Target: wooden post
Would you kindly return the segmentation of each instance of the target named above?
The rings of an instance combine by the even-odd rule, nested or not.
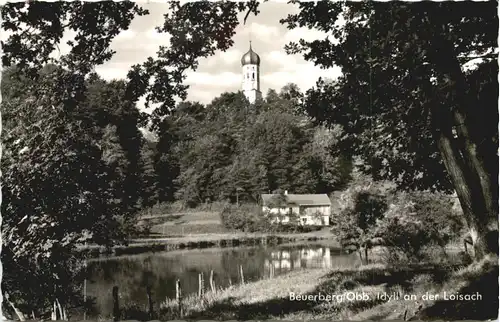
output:
[[[201,297],[202,289],[201,291],[202,285],[201,287],[202,283],[201,279],[201,274],[198,274],[199,285],[198,290],[198,296]]]
[[[25,318],[21,311],[16,307],[15,306],[9,299],[9,296],[7,292],[5,295],[4,294],[6,300],[12,308],[18,317],[20,321],[25,321]]]
[[[241,264],[240,266],[240,272],[241,284],[244,284],[245,283],[244,278],[243,269]]]
[[[201,278],[202,284],[201,282],[202,295],[206,294],[205,293],[205,285],[204,278],[204,274],[205,273],[201,272]]]
[[[55,301],[54,301],[52,309],[51,318],[52,322],[53,321],[57,320],[57,309],[56,305],[57,306]]]
[[[83,287],[83,292],[84,308],[83,319],[86,320],[87,310],[87,278],[86,280],[87,272],[87,261],[86,257],[84,262],[85,272],[85,277]],[[87,240],[85,243],[85,258],[87,255],[88,250],[87,245]]]
[[[182,318],[183,318],[182,299],[182,293],[181,286],[179,278],[176,282],[176,300],[178,305],[179,317]]]
[[[200,297],[204,295],[204,278],[203,273],[202,271],[199,275],[199,291],[198,293]]]
[[[215,271],[211,270],[210,275],[210,284],[211,290],[214,294],[216,292],[215,288],[214,277],[214,272]]]
[[[118,286],[114,286],[113,289],[112,293],[113,299],[113,319],[114,321],[118,321],[120,316],[119,302],[118,299]]]
[[[83,319],[86,320],[87,308],[86,298],[87,290],[87,280],[85,277],[84,281],[83,290],[84,308],[84,315]]]
[[[151,286],[147,286],[146,288],[148,300],[148,304],[149,308],[148,312],[149,312],[150,319],[153,319],[154,311],[153,307],[152,294]]]
[[[65,320],[64,319],[62,308],[60,304],[60,303],[56,297],[56,301],[57,307],[59,311],[59,316],[61,320]]]
[[[229,287],[233,286],[232,285],[232,281],[230,277],[229,278]]]

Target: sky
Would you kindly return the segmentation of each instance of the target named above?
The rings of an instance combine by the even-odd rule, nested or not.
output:
[[[195,71],[190,71],[187,75],[186,84],[190,86],[187,100],[196,101],[206,104],[224,92],[235,92],[241,89],[241,68],[240,58],[249,50],[249,43],[251,39],[253,50],[261,57],[261,91],[265,95],[269,89],[279,90],[288,83],[296,83],[303,92],[314,86],[319,77],[334,79],[340,75],[340,68],[322,69],[303,59],[301,55],[287,55],[283,47],[291,41],[297,41],[302,38],[308,40],[324,38],[323,33],[305,28],[287,30],[286,26],[280,24],[279,20],[296,11],[296,6],[284,2],[270,1],[260,5],[261,13],[257,16],[250,14],[245,25],[241,24],[237,27],[233,47],[225,52],[217,52],[214,56],[200,60],[199,68]],[[110,61],[96,68],[97,73],[107,80],[125,78],[130,67],[135,64],[143,62],[149,56],[154,57],[159,45],[168,45],[168,35],[156,33],[155,27],[161,25],[163,16],[167,9],[167,4],[150,2],[140,4],[150,11],[149,15],[135,18],[132,22],[130,28],[116,37],[111,45],[116,53]]]
[[[244,53],[248,51],[250,39],[254,51],[258,53],[261,59],[261,91],[265,95],[269,89],[279,90],[288,83],[296,83],[303,92],[314,86],[319,77],[334,79],[341,75],[341,68],[321,69],[310,62],[306,62],[301,55],[287,55],[283,47],[292,40],[296,42],[300,39],[311,40],[324,38],[325,34],[318,31],[305,28],[299,28],[288,30],[285,25],[280,25],[279,20],[290,14],[298,11],[295,5],[288,4],[284,1],[271,0],[260,4],[260,14],[256,16],[250,13],[246,25],[241,24],[237,27],[233,47],[225,52],[217,52],[214,56],[200,60],[199,68],[195,71],[189,71],[187,76],[186,84],[190,86],[187,99],[207,104],[225,91],[234,92],[240,89],[242,80],[240,59]],[[132,65],[144,62],[149,57],[155,57],[159,45],[168,45],[168,35],[156,33],[155,27],[160,26],[163,20],[163,15],[168,9],[167,4],[153,1],[145,2],[141,0],[141,6],[149,10],[150,15],[134,18],[129,29],[119,34],[113,41],[111,45],[116,52],[111,60],[95,69],[106,80],[125,78],[128,71]],[[65,44],[67,40],[73,39],[74,35],[67,32],[59,46],[60,53],[64,53],[69,49]],[[464,68],[474,68],[478,62],[471,60]],[[143,100],[141,100],[138,107],[142,110]],[[8,36],[3,33],[0,38],[4,39]],[[240,22],[246,14],[242,12]]]

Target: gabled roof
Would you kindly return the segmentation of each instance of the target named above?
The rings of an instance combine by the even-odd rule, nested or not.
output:
[[[286,196],[289,204],[291,205],[308,206],[331,206],[331,201],[327,194],[288,194],[284,196]],[[261,196],[264,206],[267,205],[273,196],[278,196],[275,194],[262,194]]]

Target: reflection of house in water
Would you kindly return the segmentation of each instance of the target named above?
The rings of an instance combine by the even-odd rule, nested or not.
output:
[[[330,248],[322,247],[323,248],[311,249],[305,249],[301,250],[300,258],[301,256],[301,262],[305,262],[304,267],[313,268],[330,268],[331,266]]]
[[[268,268],[271,266],[280,271],[287,271],[302,268],[330,268],[331,264],[330,249],[326,247],[322,247],[318,248],[312,248],[288,251],[286,250],[272,251],[270,258],[265,260],[265,267]]]

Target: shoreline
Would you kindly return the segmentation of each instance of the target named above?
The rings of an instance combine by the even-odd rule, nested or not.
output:
[[[267,245],[280,245],[299,242],[307,242],[330,241],[332,247],[341,247],[331,233],[327,234],[318,234],[318,232],[311,232],[313,233],[279,234],[251,233],[212,234],[194,235],[179,237],[146,238],[140,239],[132,239],[128,245],[117,245],[108,250],[103,246],[93,245],[81,246],[76,249],[81,252],[85,252],[92,258],[108,256],[133,255],[152,252],[162,252],[187,249],[225,248],[230,247]]]
[[[448,266],[432,262],[398,266],[376,263],[354,267],[339,267],[332,269],[306,269],[293,271],[286,274],[253,282],[235,285],[223,289],[209,290],[200,297],[196,294],[189,295],[182,299],[183,317],[179,317],[179,303],[174,299],[166,299],[154,314],[154,318],[147,318],[144,312],[138,312],[132,307],[124,307],[123,313],[126,320],[152,321],[185,320],[252,320],[257,319],[294,320],[309,320],[313,319],[330,320],[368,320],[417,318],[421,317],[446,319],[450,313],[440,312],[445,306],[449,311],[461,306],[475,306],[474,302],[490,303],[495,296],[494,292],[483,292],[484,298],[476,301],[445,300],[433,298],[421,301],[427,293],[435,294],[445,292],[452,294],[460,294],[466,292],[481,292],[481,285],[490,283],[498,274],[497,260],[487,259],[472,265],[455,264]],[[380,294],[400,294],[415,294],[420,299],[416,301],[381,299]],[[320,300],[318,294],[327,294],[343,297],[342,301]],[[486,274],[484,282],[480,285],[475,285],[477,277]],[[366,294],[366,298],[349,298],[348,294]],[[296,294],[305,298],[293,298]]]

